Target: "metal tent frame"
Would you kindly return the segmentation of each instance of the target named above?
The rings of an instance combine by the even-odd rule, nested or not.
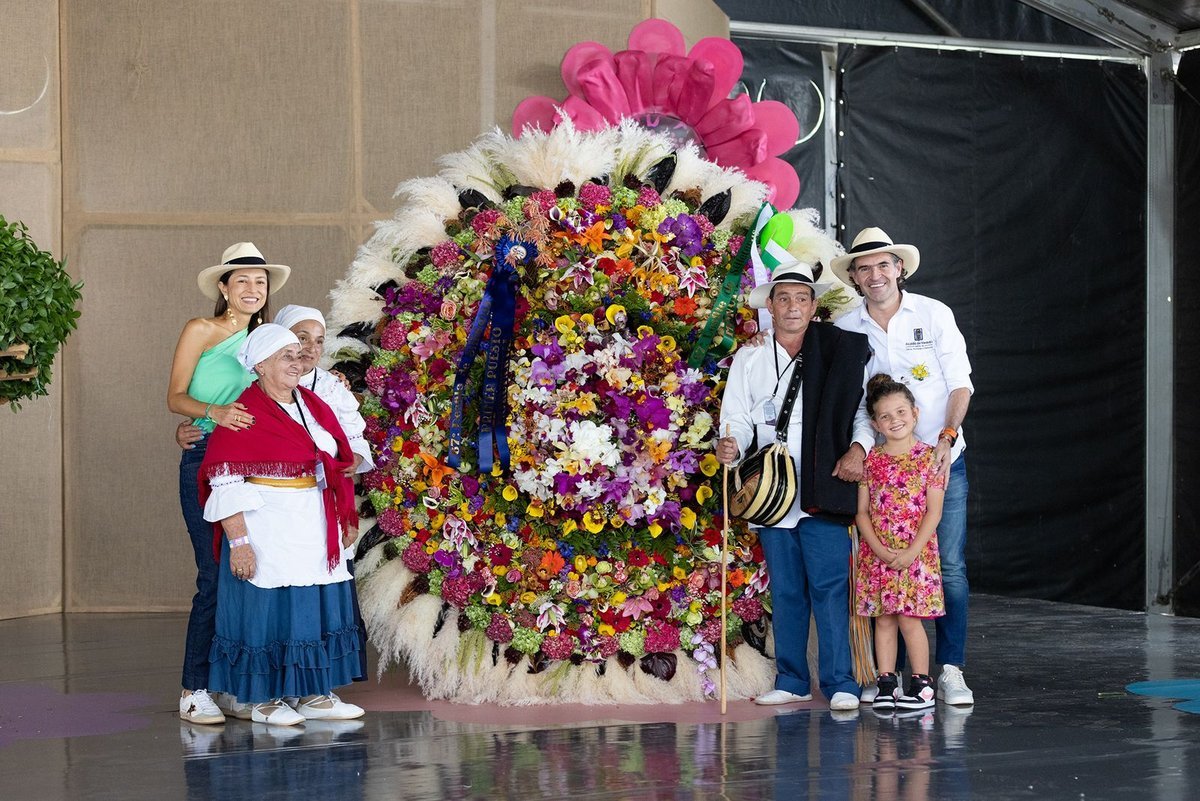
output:
[[[730,22],[730,34],[737,37],[824,45],[826,116],[833,123],[826,126],[826,153],[834,154],[838,125],[836,94],[836,44],[850,44],[967,51],[1028,57],[1103,60],[1140,64],[1147,78],[1147,131],[1145,381],[1145,601],[1147,611],[1172,615],[1174,496],[1174,332],[1172,299],[1175,273],[1175,75],[1182,52],[1200,47],[1200,28],[1184,30],[1119,0],[1016,0],[1061,20],[1102,40],[1110,46],[1075,46],[963,38],[930,8],[931,19],[948,35],[920,35],[736,21]],[[835,200],[833,194],[836,159],[827,159],[826,221],[837,228]]]

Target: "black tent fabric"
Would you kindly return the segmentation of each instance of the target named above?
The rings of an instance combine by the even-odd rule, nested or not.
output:
[[[1200,362],[1196,355],[1200,350],[1200,190],[1200,52],[1193,51],[1183,55],[1178,74],[1179,88],[1176,93],[1177,162],[1176,167],[1176,283],[1174,297],[1175,319],[1175,466],[1176,508],[1174,560],[1175,576],[1174,603],[1177,614],[1200,616],[1200,499],[1196,489],[1200,484],[1200,420],[1197,416],[1200,394]]]
[[[843,47],[839,56],[842,108],[838,186],[843,242],[871,224],[921,248],[921,266],[908,288],[943,300],[955,311],[973,362],[976,392],[965,427],[971,495],[967,558],[974,590],[1133,609],[1144,608],[1144,302],[1145,82],[1132,65],[887,48]]]
[[[944,36],[948,32],[911,0],[716,0],[730,20],[922,35]],[[1017,0],[927,0],[929,6],[956,29],[961,37],[1072,45],[1105,46],[1104,42],[1074,27]]]

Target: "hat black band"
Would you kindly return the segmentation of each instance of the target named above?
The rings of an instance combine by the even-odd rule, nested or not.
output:
[[[895,247],[894,243],[880,241],[882,242],[869,242],[853,246],[847,253],[851,254],[869,250],[883,249]]]
[[[265,259],[261,257],[246,256],[248,257],[241,257],[224,262],[223,265],[266,265],[267,263]]]

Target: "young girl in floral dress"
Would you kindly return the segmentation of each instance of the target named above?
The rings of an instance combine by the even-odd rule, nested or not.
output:
[[[868,382],[866,407],[874,428],[885,440],[872,449],[865,460],[863,480],[860,484],[856,521],[861,537],[856,580],[857,614],[875,618],[875,651],[880,671],[875,709],[922,709],[934,706],[935,691],[929,671],[929,645],[921,620],[945,614],[936,531],[942,510],[947,478],[936,470],[933,448],[915,437],[914,431],[919,413],[910,389],[881,373]],[[903,694],[896,668],[898,632],[903,635],[913,672],[907,694]]]

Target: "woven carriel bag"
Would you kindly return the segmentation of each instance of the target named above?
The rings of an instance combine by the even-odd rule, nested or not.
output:
[[[747,457],[734,471],[734,490],[729,499],[729,510],[731,514],[757,526],[773,526],[785,517],[794,503],[799,485],[797,468],[787,446],[787,431],[792,409],[802,382],[802,360],[797,355],[794,371],[788,386],[784,402],[776,421],[775,441]]]

